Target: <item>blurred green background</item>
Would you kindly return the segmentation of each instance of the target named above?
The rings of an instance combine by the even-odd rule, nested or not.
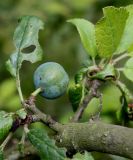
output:
[[[40,35],[40,40],[39,40],[44,52],[44,57],[42,61],[32,65],[28,62],[24,62],[21,72],[22,88],[25,98],[29,96],[34,89],[33,80],[33,75],[34,71],[39,64],[49,61],[54,61],[60,63],[65,69],[68,73],[71,79],[73,79],[74,75],[86,59],[87,56],[80,41],[78,34],[75,28],[70,24],[66,22],[68,19],[75,18],[85,18],[94,23],[102,16],[102,7],[113,5],[114,6],[124,6],[133,3],[132,0],[121,0],[117,1],[109,0],[29,0],[5,0],[0,2],[0,109],[2,110],[12,111],[16,110],[21,107],[18,95],[16,89],[14,80],[8,72],[5,66],[5,62],[13,51],[14,47],[12,39],[14,31],[17,25],[17,19],[23,15],[34,15],[40,17],[44,21],[45,25],[45,29],[39,33]],[[37,104],[39,108],[43,111],[52,115],[56,119],[64,123],[66,123],[70,117],[73,113],[72,108],[69,102],[67,94],[56,100],[48,100],[41,98],[39,95],[37,99]],[[120,107],[120,93],[118,89],[112,85],[110,87],[107,83],[103,89],[104,96],[103,99],[103,106],[102,119],[109,123],[113,122],[117,123],[116,116],[116,112]],[[89,118],[89,115],[93,114],[97,111],[98,107],[98,100],[93,100],[86,110],[84,117],[85,120]],[[129,86],[130,88],[130,82],[126,81]]]
[[[74,75],[87,58],[87,55],[80,41],[80,39],[76,30],[72,25],[66,22],[68,19],[75,18],[84,18],[94,23],[96,23],[99,18],[102,17],[102,8],[106,6],[124,6],[133,3],[133,0],[28,0],[1,0],[0,3],[0,110],[14,111],[20,108],[21,106],[17,92],[14,79],[11,77],[10,73],[6,70],[5,63],[14,49],[13,41],[12,40],[14,31],[17,25],[17,19],[23,15],[34,15],[39,17],[45,22],[45,27],[43,31],[40,31],[40,38],[39,40],[44,52],[44,56],[42,61],[32,65],[28,62],[24,62],[21,72],[22,89],[25,98],[29,96],[34,89],[33,80],[33,75],[34,71],[39,64],[49,61],[54,61],[60,63],[65,69],[68,73],[72,82]],[[73,114],[72,108],[69,101],[67,93],[58,99],[54,100],[47,100],[39,96],[37,98],[37,104],[40,109],[46,113],[50,114],[57,120],[65,124]],[[112,85],[105,84],[104,88],[102,90],[104,94],[103,99],[103,103],[102,120],[103,120],[109,123],[118,123],[116,116],[116,112],[120,109],[120,102],[119,98],[121,94],[117,88]],[[98,109],[99,102],[95,98],[87,108],[84,116],[83,120],[88,120],[90,115],[94,114]],[[104,159],[113,160],[111,159],[116,159],[123,160],[119,157],[115,157],[108,155],[104,155]],[[126,80],[126,84],[131,88],[131,82]],[[99,159],[99,156],[100,155],[95,155],[95,159]],[[122,76],[123,81],[125,81],[124,77]],[[101,153],[100,157],[103,158],[103,156]]]

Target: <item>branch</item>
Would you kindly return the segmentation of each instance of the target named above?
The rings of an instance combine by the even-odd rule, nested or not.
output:
[[[106,124],[102,122],[93,122],[95,121],[88,123],[70,123],[63,126],[62,125],[62,130],[57,137],[57,144],[60,146],[66,147],[70,152],[77,151],[86,151],[84,150],[90,151],[94,151],[112,154],[121,156],[133,159],[133,129],[116,125]]]
[[[35,102],[35,97],[34,96],[30,96],[28,100],[26,100],[23,104],[26,109],[30,110],[33,114],[37,115],[39,121],[40,120],[41,121],[55,131],[58,130],[58,132],[61,126],[61,124],[57,122],[53,119],[52,118],[51,116],[46,114],[42,112],[36,107]]]
[[[71,118],[71,122],[76,122],[80,120],[84,111],[85,110],[87,106],[94,97],[99,97],[100,95],[98,91],[99,86],[100,88],[101,82],[98,80],[93,80],[89,83],[91,83],[90,86],[91,86],[89,94],[86,95],[83,100],[81,104],[80,104],[78,109],[75,113],[72,119]]]
[[[56,131],[54,138],[56,139],[57,143],[60,147],[66,147],[68,151],[69,152],[73,154],[74,153],[80,151],[86,151],[84,150],[90,151],[94,151],[112,154],[121,156],[133,159],[133,144],[132,146],[133,140],[133,129],[121,126],[106,124],[102,122],[96,121],[91,121],[88,123],[70,123],[63,125],[57,122],[56,122],[50,117],[46,115],[36,108],[36,106],[27,105],[30,110],[35,113],[35,112],[39,114],[40,115],[29,115],[25,120],[21,120],[19,124],[22,125],[31,123],[37,121],[41,121],[48,126]]]

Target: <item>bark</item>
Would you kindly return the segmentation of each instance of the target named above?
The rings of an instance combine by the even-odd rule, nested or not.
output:
[[[83,150],[91,151],[95,151],[107,153],[117,155],[128,158],[133,159],[133,129],[121,126],[107,124],[98,121],[96,122],[92,121],[94,122],[82,123],[71,123],[63,125],[56,138],[57,138],[57,144],[60,146],[66,147],[69,151],[85,151]]]

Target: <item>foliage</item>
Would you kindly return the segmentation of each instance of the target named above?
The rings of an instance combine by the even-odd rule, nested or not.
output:
[[[75,76],[74,82],[68,91],[70,101],[73,107],[74,115],[79,114],[79,120],[90,101],[85,100],[87,96],[90,95],[91,99],[99,99],[99,109],[102,105],[102,90],[99,86],[103,88],[105,83],[112,84],[118,88],[121,94],[119,98],[121,105],[116,113],[117,122],[126,125],[131,121],[133,121],[133,98],[132,94],[125,84],[120,81],[121,70],[129,80],[133,81],[132,73],[133,65],[132,67],[133,38],[132,40],[133,34],[132,26],[133,20],[133,5],[128,5],[130,6],[117,8],[112,6],[103,8],[103,16],[95,25],[91,22],[82,18],[76,18],[67,20],[77,28],[82,43],[87,53],[86,56],[89,62],[81,68]],[[23,93],[20,76],[20,70],[22,67],[23,61],[27,61],[33,63],[42,59],[42,50],[39,41],[39,30],[43,28],[43,22],[37,16],[24,16],[19,19],[19,23],[14,33],[13,41],[16,49],[10,57],[10,58],[7,62],[7,68],[15,79],[16,81],[16,85],[23,108],[12,113],[8,113],[4,111],[0,111],[0,141],[11,132],[14,132],[20,125],[24,125],[24,134],[22,137],[21,141],[24,145],[25,136],[28,136],[28,138],[33,145],[38,151],[41,159],[53,160],[51,159],[63,160],[66,156],[66,150],[56,146],[54,141],[41,129],[28,129],[30,123],[34,122],[34,116],[38,116],[35,119],[41,121],[54,130],[51,126],[55,123],[47,114],[41,112],[35,108],[35,100],[38,93],[36,91],[32,93],[29,99],[25,100]],[[49,5],[49,9],[56,8],[57,13],[64,12],[63,15],[69,12],[66,8],[58,3]],[[82,159],[87,160],[91,160],[95,159],[88,153],[86,151],[84,155],[78,153],[72,160],[78,160]],[[123,67],[119,69],[118,65],[120,60],[125,58],[129,58]],[[7,142],[2,142],[2,149],[0,152],[0,159],[3,155],[3,151]],[[95,80],[99,82],[98,86],[94,84]],[[31,114],[29,111],[26,107],[31,107]],[[14,93],[14,83],[11,92]],[[80,107],[84,109],[80,112]],[[3,88],[7,87],[6,83]],[[8,93],[10,96],[10,88]],[[45,85],[44,87],[44,93],[45,91]],[[6,99],[6,95],[3,99]]]
[[[18,71],[21,67],[21,65],[24,60],[29,61],[33,63],[39,60],[41,60],[42,55],[42,51],[39,44],[38,39],[38,33],[40,29],[43,29],[43,25],[42,21],[37,18],[38,17],[30,16],[25,16],[19,19],[19,26],[16,28],[13,39],[14,40],[14,44],[16,48],[15,54],[14,52],[12,55],[9,61],[7,61],[7,65],[9,70],[13,76],[16,76],[18,73]]]
[[[40,129],[33,129],[28,132],[28,137],[30,141],[36,148],[39,151],[41,159],[44,160],[53,160],[55,159],[60,160],[64,160],[65,156],[66,158],[65,151],[64,149],[60,149],[56,147],[58,146],[56,146],[54,141],[50,139],[45,131]]]
[[[1,111],[0,114],[0,139],[1,141],[4,137],[5,139],[5,135],[6,137],[9,132],[12,126],[13,122],[13,120],[12,115],[9,114],[4,111]]]

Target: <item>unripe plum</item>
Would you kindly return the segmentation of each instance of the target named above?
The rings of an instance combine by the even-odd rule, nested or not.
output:
[[[36,89],[39,88],[43,89],[42,90],[41,95],[46,98],[49,99],[54,99],[59,97],[64,94],[67,88],[69,82],[69,78],[68,75],[64,69],[61,65],[55,62],[47,62],[43,64],[42,64],[38,67],[34,73],[34,82]]]

